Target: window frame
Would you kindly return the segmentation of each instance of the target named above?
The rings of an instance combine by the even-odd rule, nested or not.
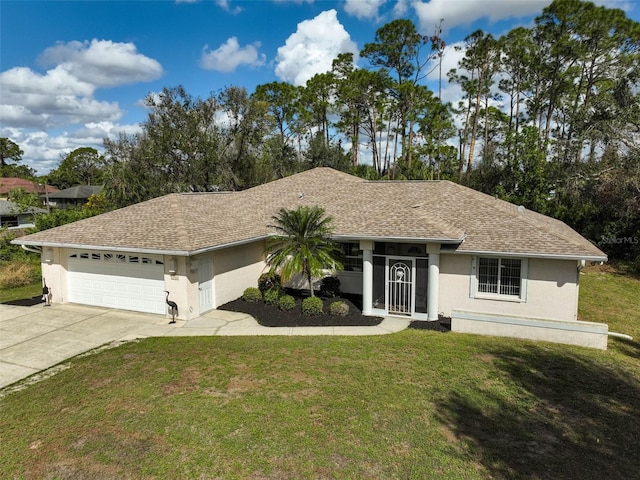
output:
[[[359,242],[337,242],[344,259],[342,272],[357,273],[361,273],[363,268],[363,253],[359,246]]]
[[[472,256],[472,260],[470,290],[470,297],[476,299],[482,299],[506,301],[523,303],[527,302],[528,266],[528,259],[521,257],[502,256],[492,255],[479,255],[477,256]],[[510,295],[500,293],[502,266],[502,261],[512,261],[515,260],[520,260],[520,290],[519,295]],[[494,259],[498,260],[498,266],[496,289],[496,293],[480,291],[480,259]]]

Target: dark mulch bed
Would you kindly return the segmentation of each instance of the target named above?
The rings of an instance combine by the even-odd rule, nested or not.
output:
[[[240,298],[217,308],[224,310],[246,313],[254,317],[260,325],[271,327],[322,326],[374,326],[380,324],[382,317],[362,316],[362,297],[358,295],[352,295],[344,294],[340,297],[322,298],[324,305],[324,315],[306,315],[301,312],[301,301],[308,296],[296,290],[286,290],[291,295],[296,299],[296,307],[289,311],[282,311],[276,306],[268,305],[263,302],[251,303]],[[451,318],[440,316],[439,321],[411,321],[409,328],[414,329],[447,332],[451,330]],[[339,300],[349,305],[349,314],[345,316],[335,316],[329,314],[329,304]]]
[[[451,331],[451,318],[442,316],[439,316],[438,321],[412,321],[409,326],[410,329],[429,330],[443,332],[447,332]]]
[[[299,293],[286,292],[293,295],[296,300],[296,307],[289,311],[282,311],[277,306],[267,305],[263,302],[251,303],[245,301],[241,298],[218,307],[223,310],[247,313],[255,318],[260,325],[271,327],[321,326],[376,326],[382,321],[382,317],[373,317],[361,315],[361,297],[348,295],[330,298],[322,298],[324,305],[324,315],[304,315],[301,310],[301,303],[304,296]],[[349,305],[349,314],[345,316],[335,316],[328,313],[330,304],[339,300]]]

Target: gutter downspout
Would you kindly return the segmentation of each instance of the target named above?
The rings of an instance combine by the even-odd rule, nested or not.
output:
[[[34,253],[42,254],[42,250],[41,249],[31,248],[23,244],[21,244],[20,247],[26,251],[28,251]]]
[[[627,340],[633,340],[633,337],[629,335],[616,332],[608,332],[608,336],[610,336]]]

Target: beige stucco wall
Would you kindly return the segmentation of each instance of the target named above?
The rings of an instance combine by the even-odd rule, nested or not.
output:
[[[165,288],[169,293],[169,299],[176,302],[178,306],[178,319],[185,320],[190,320],[199,316],[198,299],[197,295],[194,303],[193,294],[194,287],[192,279],[192,274],[189,268],[189,261],[187,257],[169,256],[164,256],[164,278]],[[172,262],[175,267],[175,273],[171,272]],[[168,312],[167,306],[167,318],[171,317]],[[195,288],[197,293],[197,284]]]
[[[67,295],[66,270],[66,261],[67,257],[65,249],[59,248],[46,247],[42,249],[41,257],[42,275],[52,295],[52,302],[57,303],[62,303],[66,302]]]
[[[214,302],[214,308],[241,297],[246,287],[257,287],[260,274],[265,270],[264,253],[264,242],[261,241],[229,248],[213,252],[213,264],[214,278],[213,282]]]
[[[487,313],[559,320],[576,320],[578,299],[578,274],[576,261],[539,259],[532,258],[528,259],[527,289],[526,301],[520,302],[490,299],[470,298],[470,290],[472,257],[468,255],[441,254],[440,263],[440,279],[439,312],[450,317],[452,310],[457,309]]]
[[[592,348],[607,349],[608,328],[606,324],[576,321],[540,320],[541,319],[513,318],[493,314],[489,316],[464,311],[454,310],[452,317],[452,331],[456,332],[527,339],[582,346]]]

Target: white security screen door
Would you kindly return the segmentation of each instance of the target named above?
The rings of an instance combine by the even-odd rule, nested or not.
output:
[[[387,284],[388,296],[387,304],[389,314],[402,315],[410,316],[412,313],[413,289],[413,259],[400,259],[388,258],[388,280]]]

